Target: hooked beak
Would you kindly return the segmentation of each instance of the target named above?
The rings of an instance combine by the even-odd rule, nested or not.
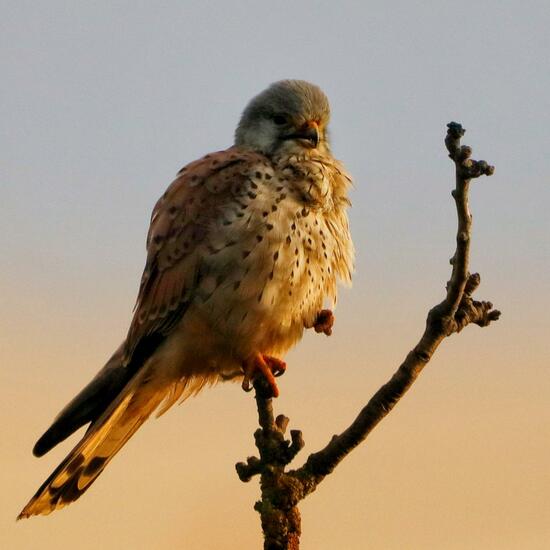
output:
[[[320,139],[320,135],[319,128],[317,122],[313,121],[307,121],[300,129],[295,132],[284,137],[285,140],[299,140],[309,147],[315,148],[319,145]]]

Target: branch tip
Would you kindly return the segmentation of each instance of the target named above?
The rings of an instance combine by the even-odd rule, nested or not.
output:
[[[465,135],[466,129],[459,123],[455,122],[451,122],[447,124],[448,131],[448,135],[455,139],[459,139]]]
[[[472,273],[474,274],[470,274],[468,278],[465,286],[464,293],[470,296],[472,295],[479,286],[481,282],[481,278],[479,274],[480,273]]]
[[[276,417],[275,423],[277,427],[282,434],[285,434],[289,423],[289,418],[281,414]]]
[[[289,447],[289,462],[304,448],[305,444],[301,430],[291,430],[290,434],[291,436],[291,443]]]
[[[244,482],[248,482],[255,475],[259,474],[261,471],[261,461],[256,457],[248,457],[246,463],[242,462],[237,463],[235,466],[239,479]]]

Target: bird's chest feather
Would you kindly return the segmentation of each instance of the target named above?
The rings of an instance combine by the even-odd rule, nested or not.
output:
[[[336,300],[336,277],[351,270],[350,242],[344,203],[335,203],[332,191],[338,176],[323,164],[288,158],[277,162],[256,165],[244,175],[233,190],[233,197],[225,203],[214,220],[203,263],[203,272],[197,296],[216,329],[239,342],[243,336],[260,348],[283,352],[301,336],[304,326],[311,326],[325,299]]]

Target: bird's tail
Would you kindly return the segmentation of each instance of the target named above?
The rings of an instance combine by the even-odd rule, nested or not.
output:
[[[157,387],[149,369],[145,367],[133,377],[101,415],[90,426],[83,438],[42,485],[21,512],[17,519],[42,514],[46,515],[78,499],[90,486],[113,457],[159,405],[166,396],[166,392]]]

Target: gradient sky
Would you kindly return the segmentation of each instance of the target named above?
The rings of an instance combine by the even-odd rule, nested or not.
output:
[[[471,267],[483,275],[478,297],[492,300],[503,313],[501,321],[487,329],[472,327],[446,341],[410,392],[371,436],[301,506],[303,522],[302,550],[358,549],[545,549],[550,547],[550,343],[550,119],[550,12],[546,1],[335,2],[31,2],[1,1],[0,205],[0,388],[0,486],[0,547],[12,549],[237,549],[262,547],[259,519],[251,507],[258,495],[257,480],[243,485],[235,474],[234,463],[253,453],[254,398],[231,383],[208,391],[141,429],[80,501],[53,516],[14,523],[16,514],[74,443],[74,438],[39,461],[30,454],[33,443],[61,408],[94,375],[126,333],[144,261],[144,242],[151,208],[179,168],[204,153],[228,146],[244,103],[270,83],[281,78],[303,78],[319,84],[331,99],[333,150],[355,177],[351,223],[358,252],[354,287],[341,293],[334,336],[309,335],[290,355],[276,408],[304,432],[306,446],[297,463],[344,428],[374,391],[386,381],[421,334],[428,309],[442,298],[454,242],[453,169],[442,143],[447,121],[462,121],[475,156],[496,164],[496,175],[476,181],[471,194],[474,228]]]

